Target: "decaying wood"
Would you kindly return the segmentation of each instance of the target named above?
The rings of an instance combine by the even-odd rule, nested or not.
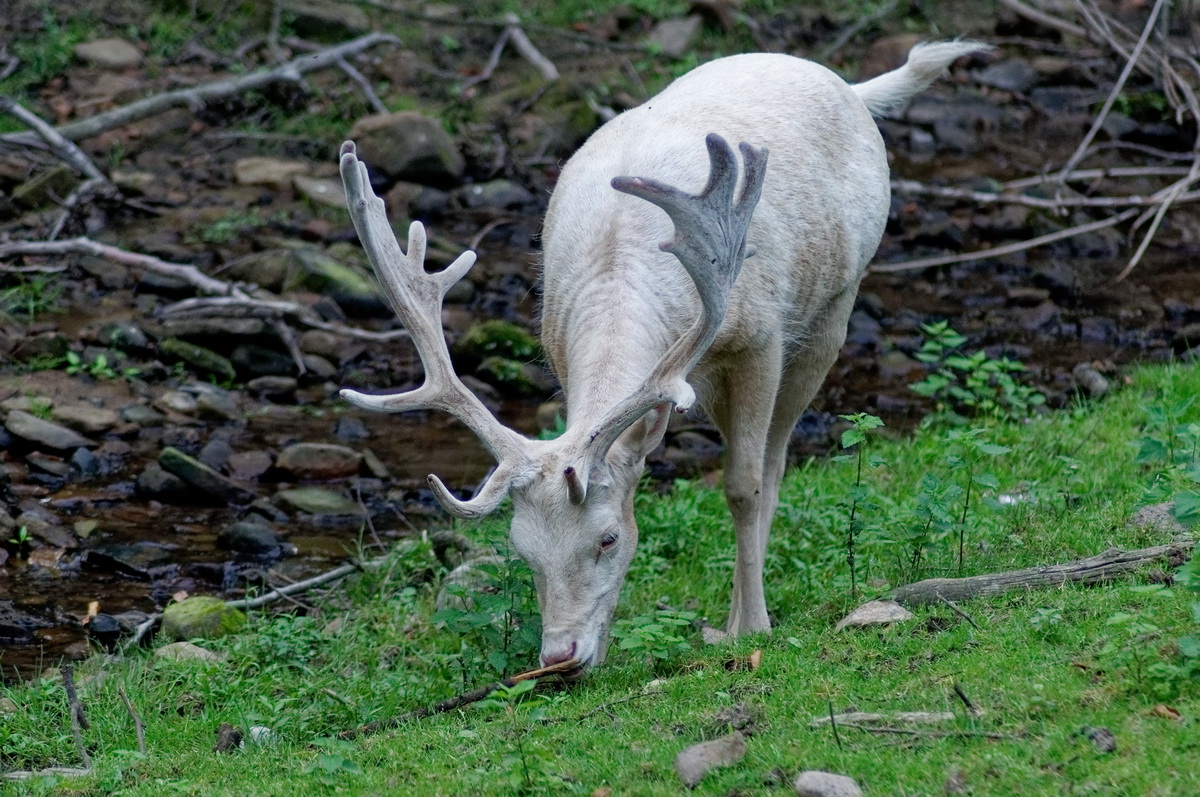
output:
[[[398,727],[435,714],[448,712],[485,699],[496,690],[502,688],[509,688],[522,681],[570,671],[581,665],[578,659],[566,661],[527,671],[477,689],[390,719],[373,722],[339,733],[338,738],[346,740]]]
[[[901,712],[884,713],[850,712],[839,714],[829,714],[816,717],[810,721],[809,726],[814,728],[829,725],[839,725],[845,727],[852,722],[864,725],[875,725],[887,722],[906,724],[925,724],[954,721],[956,715],[952,712]]]
[[[993,740],[1015,740],[1022,737],[1016,735],[994,732],[963,730],[947,730],[943,731],[868,725],[863,725],[852,723],[839,723],[837,727],[864,731],[869,733],[880,734],[900,735],[929,738],[983,738]]]
[[[145,728],[144,723],[140,715],[137,711],[122,685],[118,685],[118,694],[131,717],[134,723],[138,747],[138,751],[144,755],[147,753],[147,747],[145,739]]]
[[[76,691],[73,675],[73,665],[69,663],[64,663],[61,668],[64,689],[68,699],[68,711],[72,733],[78,755],[85,768],[90,768],[92,762],[82,738],[82,730],[90,727],[86,713]]]
[[[1040,566],[1011,571],[958,578],[933,578],[896,588],[891,598],[909,607],[948,601],[956,601],[1000,594],[1011,591],[1059,587],[1069,583],[1088,584],[1103,583],[1128,573],[1150,562],[1165,559],[1174,564],[1181,563],[1194,546],[1195,540],[1177,540],[1169,544],[1134,550],[1111,548],[1096,556],[1056,565]]]
[[[318,52],[303,55],[276,67],[207,83],[194,87],[166,92],[142,99],[100,114],[59,126],[55,131],[67,140],[78,141],[144,119],[175,107],[201,108],[208,102],[262,88],[278,82],[299,83],[305,74],[338,65],[339,61],[382,43],[399,44],[399,40],[393,35],[381,33],[371,33]],[[0,142],[29,146],[38,144],[39,137],[34,133],[23,132],[0,135]]]

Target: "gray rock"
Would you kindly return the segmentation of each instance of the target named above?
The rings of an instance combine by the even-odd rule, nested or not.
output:
[[[198,417],[211,420],[224,421],[241,421],[243,417],[237,398],[232,392],[214,388],[200,393],[196,398],[196,413]]]
[[[12,352],[14,358],[22,362],[27,362],[40,359],[48,360],[52,359],[59,360],[65,356],[69,349],[70,344],[65,336],[57,332],[48,332],[21,338]]]
[[[73,481],[84,481],[99,477],[104,471],[103,460],[85,448],[78,448],[73,454],[69,463],[69,471]]]
[[[315,515],[362,515],[362,508],[359,503],[336,491],[312,487],[280,490],[273,498],[273,503],[287,511],[297,511]]]
[[[164,645],[154,651],[154,657],[171,661],[198,661],[212,663],[220,662],[224,659],[226,654],[206,649],[186,641],[179,641]]]
[[[297,443],[286,448],[281,452],[276,462],[276,467],[302,479],[331,479],[349,477],[358,473],[362,460],[362,455],[348,447],[331,444],[307,443]]]
[[[1173,344],[1178,352],[1200,346],[1200,322],[1183,325],[1175,332],[1173,338]]]
[[[164,470],[174,474],[193,486],[210,495],[228,503],[247,504],[255,499],[254,493],[179,450],[168,446],[160,453],[158,461]]]
[[[497,179],[481,183],[465,186],[454,193],[455,198],[466,208],[471,209],[485,208],[504,209],[518,209],[537,202],[537,197],[524,187],[510,180]]]
[[[49,627],[52,623],[16,608],[13,602],[8,600],[0,600],[0,639],[23,641],[32,639],[35,631],[40,628]]]
[[[371,432],[360,418],[352,415],[343,415],[338,418],[333,427],[333,435],[339,440],[349,443],[359,442],[371,438]]]
[[[223,469],[233,453],[232,447],[227,440],[217,437],[210,440],[201,450],[197,456],[198,460],[209,467],[218,471]]]
[[[975,79],[980,83],[987,86],[1013,92],[1023,93],[1029,90],[1039,80],[1039,74],[1031,63],[1022,58],[1011,58],[990,65],[974,75]]]
[[[664,55],[674,58],[679,58],[691,49],[701,29],[703,20],[697,13],[683,18],[666,19],[659,22],[652,31],[649,38],[651,45],[656,45]]]
[[[266,325],[262,319],[251,318],[198,317],[194,318],[168,319],[162,325],[162,335],[169,338],[239,337],[257,336],[264,333]]]
[[[258,556],[264,555],[279,551],[279,542],[274,532],[268,527],[262,524],[249,521],[242,521],[233,524],[221,530],[218,535],[218,545],[225,549],[240,553]]]
[[[399,179],[422,183],[442,184],[456,182],[463,174],[465,162],[455,143],[439,121],[414,111],[403,111],[395,113],[375,115],[358,119],[347,136],[356,141],[358,154],[371,170],[393,180]]]
[[[189,415],[195,413],[197,405],[197,400],[195,395],[181,391],[169,391],[162,394],[158,399],[158,404],[165,409],[171,412]]]
[[[38,418],[30,413],[17,410],[9,411],[4,425],[10,433],[17,437],[57,450],[65,450],[97,445],[96,443],[74,431],[58,424]]]
[[[159,341],[159,349],[164,353],[187,363],[206,373],[210,373],[229,381],[235,379],[237,374],[232,362],[227,358],[209,349],[175,338],[166,338]]]
[[[345,338],[323,330],[307,330],[300,335],[298,342],[298,346],[302,353],[317,355],[332,361],[336,361],[340,358],[340,354],[347,342]]]
[[[272,158],[268,157],[248,157],[239,159],[234,164],[234,180],[240,185],[264,185],[280,190],[290,187],[295,176],[307,174],[311,168],[307,161]]]
[[[93,434],[101,434],[110,430],[121,422],[118,414],[113,410],[88,404],[72,404],[64,405],[58,404],[52,408],[51,415],[53,419],[84,433]]]
[[[676,756],[675,767],[680,780],[689,788],[695,788],[708,772],[716,768],[729,766],[739,763],[746,755],[745,739],[740,732],[736,732],[688,747]]]
[[[287,376],[261,376],[250,381],[245,385],[251,394],[261,398],[274,399],[286,399],[294,394],[298,386],[297,379]]]
[[[283,7],[288,12],[291,28],[297,36],[327,41],[338,41],[356,36],[371,29],[370,20],[361,8],[351,3],[322,0],[284,0]]]
[[[70,473],[70,465],[61,457],[44,454],[38,451],[34,451],[24,458],[31,465],[54,476],[65,477]],[[86,451],[87,449],[81,448],[76,451]]]
[[[318,248],[305,246],[294,248],[291,253],[288,275],[283,290],[305,289],[328,296],[344,307],[382,307],[381,295],[373,278],[361,261],[342,260]]]
[[[143,351],[149,348],[150,342],[145,332],[136,324],[130,321],[106,324],[98,332],[96,338],[97,342],[104,346],[124,351]]]
[[[74,48],[75,57],[91,65],[106,69],[126,69],[139,66],[144,59],[143,52],[130,42],[120,38],[106,38],[76,44]]]
[[[822,771],[810,770],[799,773],[793,782],[793,786],[799,797],[862,797],[862,790],[854,779],[847,776]]]
[[[235,452],[228,460],[227,467],[232,477],[239,480],[252,481],[263,475],[273,464],[273,458],[271,454],[265,451]]]
[[[298,175],[293,178],[292,183],[298,193],[315,204],[341,209],[346,208],[346,195],[340,180],[329,178],[319,178],[302,175]]]
[[[1086,395],[1093,398],[1098,398],[1106,394],[1110,388],[1109,380],[1090,363],[1083,362],[1075,365],[1072,371],[1072,376],[1079,389]]]
[[[301,359],[307,374],[315,378],[323,380],[330,380],[336,377],[338,373],[338,368],[326,359],[318,355],[308,354],[304,354]]]
[[[137,477],[136,486],[139,493],[146,496],[169,499],[182,495],[187,489],[186,483],[179,477],[163,469],[155,460],[147,464],[146,468]]]
[[[83,563],[90,570],[116,574],[143,581],[152,581],[153,571],[169,562],[171,558],[170,552],[159,546],[151,544],[134,544],[106,543],[98,545],[87,552]]]
[[[296,364],[290,356],[282,352],[253,343],[243,343],[234,348],[230,355],[231,364],[240,372],[250,377],[267,376],[294,376],[297,372]]]
[[[68,549],[78,548],[79,542],[72,531],[60,525],[60,519],[47,512],[36,512],[28,511],[21,514],[16,518],[15,526],[26,528],[29,535],[55,548]]]
[[[913,619],[914,615],[895,601],[886,601],[876,600],[862,604],[845,617],[836,625],[835,630],[839,631],[848,627],[864,627],[889,624]]]

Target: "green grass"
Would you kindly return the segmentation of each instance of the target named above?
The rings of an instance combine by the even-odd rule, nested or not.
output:
[[[978,629],[945,606],[918,609],[914,620],[882,629],[834,632],[834,622],[853,606],[844,546],[851,500],[858,500],[858,590],[866,598],[912,578],[958,571],[957,526],[925,542],[918,565],[909,556],[922,479],[962,480],[946,430],[933,428],[893,441],[870,431],[860,490],[853,494],[858,457],[811,461],[788,474],[768,562],[768,597],[776,632],[717,647],[702,647],[695,630],[669,622],[692,611],[722,622],[732,567],[732,533],[720,490],[680,481],[667,496],[638,495],[642,540],[618,613],[628,651],[613,644],[607,664],[568,689],[469,708],[346,744],[328,740],[335,732],[435,701],[536,664],[535,603],[523,567],[503,567],[492,576],[500,595],[481,598],[476,612],[443,612],[453,631],[434,623],[432,600],[442,569],[424,542],[403,543],[386,565],[319,600],[319,616],[257,614],[242,635],[202,643],[229,655],[220,665],[164,662],[141,653],[119,660],[97,656],[78,666],[79,688],[94,726],[84,736],[96,759],[95,775],[9,788],[15,793],[112,794],[430,794],[589,793],[606,785],[616,794],[679,794],[673,756],[691,744],[729,731],[717,713],[743,703],[752,719],[744,762],[709,775],[696,791],[705,794],[767,794],[772,770],[824,769],[851,774],[876,795],[942,794],[947,778],[959,778],[972,795],[1111,794],[1200,794],[1200,686],[1194,661],[1181,655],[1200,621],[1187,588],[1157,586],[1152,567],[1115,584],[1004,595],[962,603]],[[1200,369],[1172,365],[1139,370],[1128,385],[1105,401],[1016,423],[988,425],[982,435],[1012,450],[976,463],[995,479],[966,510],[964,573],[971,574],[1070,560],[1116,546],[1130,548],[1162,543],[1169,534],[1126,526],[1131,511],[1191,483],[1200,408],[1187,402],[1200,391]],[[76,763],[61,685],[45,680],[3,691],[20,711],[0,716],[0,766],[11,769]],[[931,729],[960,735],[910,737],[808,727],[832,708],[836,711],[953,711],[957,719]],[[271,728],[276,740],[232,754],[213,753],[214,733],[221,722]],[[116,693],[123,684],[147,722],[148,755],[135,754],[134,727]],[[1082,732],[1100,726],[1112,732],[1117,750],[1102,753]],[[966,492],[947,491],[946,513],[959,518]],[[667,619],[644,645],[630,628]],[[501,518],[469,532],[501,538]],[[483,622],[508,608],[522,625]],[[953,692],[956,683],[982,713],[971,714]],[[761,648],[760,669],[735,666]],[[655,614],[660,601],[675,611]]]

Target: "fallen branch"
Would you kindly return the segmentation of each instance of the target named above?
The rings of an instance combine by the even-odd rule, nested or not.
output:
[[[569,671],[580,665],[578,658],[527,671],[429,706],[423,707],[394,718],[367,723],[354,729],[339,732],[338,739],[351,740],[363,735],[371,734],[398,727],[435,714],[447,712],[485,699],[496,690],[502,688],[510,688],[518,682]]]
[[[982,630],[973,618],[963,610],[953,601],[940,594],[938,596],[939,600],[961,618],[967,621],[971,626],[977,630]]]
[[[86,177],[112,185],[108,179],[82,150],[71,141],[64,137],[52,126],[8,96],[0,96],[0,110],[13,116],[32,129],[33,133],[44,142],[55,155],[69,164]]]
[[[277,67],[151,96],[94,116],[60,126],[55,130],[59,135],[72,141],[85,139],[157,114],[174,107],[201,108],[210,101],[262,88],[278,82],[299,83],[305,74],[338,65],[338,61],[382,43],[400,44],[399,39],[390,34],[371,33],[318,52],[304,55]],[[38,136],[23,132],[0,135],[0,142],[23,145],[37,144]]]
[[[505,29],[514,47],[522,57],[535,67],[544,78],[549,81],[556,81],[559,77],[559,73],[555,65],[536,48],[523,30],[519,17],[512,12],[505,14],[504,19],[507,24]]]
[[[1086,36],[1086,29],[1036,8],[1030,6],[1020,0],[1000,0],[1001,4],[1009,8],[1020,16],[1065,34],[1081,37]]]
[[[953,721],[957,716],[951,712],[902,712],[884,713],[850,712],[835,715],[831,714],[816,717],[810,721],[809,726],[814,728],[826,725],[839,725],[843,727],[853,727],[853,723],[865,725],[890,721],[905,724],[926,724]]]
[[[82,730],[90,727],[86,713],[76,691],[73,676],[73,666],[69,663],[64,663],[61,668],[64,688],[68,699],[68,711],[72,733],[78,755],[86,769],[91,769],[91,759],[82,740]]]
[[[1174,563],[1181,562],[1194,546],[1195,540],[1177,540],[1166,545],[1133,550],[1111,548],[1095,556],[1061,564],[959,578],[933,578],[895,588],[891,598],[909,607],[940,602],[965,600],[977,597],[996,595],[1015,590],[1060,587],[1068,583],[1091,584],[1107,582],[1156,560],[1166,559]]]
[[[900,179],[892,181],[893,191],[899,194],[908,194],[930,196],[967,201],[979,204],[1016,204],[1039,209],[1054,210],[1069,207],[1130,207],[1161,206],[1166,204],[1165,198],[1137,195],[1092,197],[1084,196],[1053,198],[1037,197],[1006,192],[994,193],[949,187],[927,185],[917,181]],[[1200,200],[1200,190],[1185,193],[1181,193],[1174,198],[1174,203]],[[1045,182],[1040,180],[1035,185]]]
[[[882,726],[863,725],[851,723],[839,723],[837,727],[844,729],[854,729],[876,734],[888,734],[930,738],[984,738],[994,740],[1018,740],[1022,737],[1016,735],[993,732],[962,730],[954,730],[940,731]]]

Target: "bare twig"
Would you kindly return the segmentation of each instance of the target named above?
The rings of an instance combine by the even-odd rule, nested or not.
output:
[[[474,85],[490,79],[499,64],[502,53],[511,36],[510,28],[505,28],[499,36],[490,53],[488,60],[478,74],[472,76],[463,81],[460,91],[461,95]]]
[[[896,193],[932,196],[969,201],[978,204],[1016,204],[1035,208],[1053,210],[1068,207],[1109,207],[1154,206],[1164,204],[1164,197],[1134,195],[1094,197],[1084,196],[1053,198],[1045,198],[1005,192],[1001,193],[990,193],[950,187],[932,186],[910,180],[894,180],[891,185]],[[1175,202],[1200,200],[1200,191],[1177,195]]]
[[[1065,182],[1065,175],[1072,171],[1085,154],[1102,125],[1138,61],[1152,31],[1165,0],[1156,0],[1142,33],[1110,93],[1088,132],[1075,151],[1064,166],[1059,177],[1059,183]]]
[[[348,740],[364,735],[402,726],[410,722],[439,713],[444,713],[485,699],[493,692],[501,688],[509,688],[519,682],[554,674],[568,672],[578,667],[580,663],[578,658],[521,673],[483,687],[393,718],[373,722],[339,733],[338,738]]]
[[[357,69],[344,58],[339,58],[336,65],[360,87],[369,105],[376,113],[383,114],[388,113],[388,109],[375,92],[369,80]]]
[[[91,178],[76,186],[61,204],[59,213],[47,234],[47,238],[52,241],[56,239],[70,218],[75,208],[92,194],[100,192],[111,193],[115,189],[106,177],[102,176],[98,178]]]
[[[951,712],[932,712],[920,711],[908,712],[902,711],[885,713],[851,712],[834,715],[830,701],[828,716],[816,716],[809,724],[810,727],[818,727],[828,724],[832,725],[852,723],[863,724],[877,724],[887,722],[906,724],[926,724],[953,721],[956,716]]]
[[[1186,195],[1182,192],[1200,177],[1200,153],[1196,153],[1196,157],[1187,176],[1173,185],[1159,206],[1146,233],[1143,237],[1136,251],[1122,271],[1113,279],[1114,283],[1123,281],[1134,269],[1141,259],[1158,230],[1161,223],[1167,211],[1173,203],[1183,200]]]
[[[1114,226],[1137,215],[1139,209],[1133,208],[1111,217],[1068,228],[1020,242],[954,255],[939,256],[895,263],[873,264],[869,269],[876,273],[892,273],[961,263],[1001,256],[1033,248],[1101,229]]]
[[[283,0],[273,0],[272,7],[272,12],[268,32],[265,38],[266,43],[272,59],[274,62],[279,63],[283,61],[283,53],[279,43],[280,39],[280,30],[282,18],[282,10]]]
[[[814,60],[826,63],[833,54],[839,50],[855,36],[862,31],[891,14],[898,4],[899,0],[889,0],[872,12],[861,17],[843,29],[834,40],[827,45],[819,52]]]
[[[1080,37],[1087,36],[1084,28],[1026,4],[1020,0],[1000,0],[1001,4],[1012,10],[1020,16],[1065,34]]]
[[[138,749],[141,754],[145,755],[147,751],[144,722],[131,701],[122,685],[118,685],[118,694],[131,717],[134,723],[137,739]]]
[[[971,626],[977,630],[982,630],[978,624],[973,619],[970,615],[960,608],[957,604],[940,594],[937,595],[938,599],[960,617],[968,622]]]
[[[0,95],[0,110],[14,116],[31,129],[36,136],[43,141],[55,155],[68,163],[87,178],[111,184],[109,180],[95,165],[74,143],[63,136],[53,127],[10,97]]]
[[[510,12],[505,15],[504,19],[507,24],[506,31],[508,31],[513,45],[520,55],[536,68],[547,81],[556,81],[559,77],[559,73],[555,65],[538,50],[529,39],[521,26],[521,21],[517,15]]]
[[[76,692],[73,675],[73,666],[69,663],[64,663],[61,668],[64,688],[68,699],[68,710],[73,737],[78,754],[85,768],[91,768],[91,759],[83,742],[82,730],[88,729],[90,725],[83,706]]]
[[[967,695],[961,683],[956,680],[952,684],[952,689],[955,695],[962,701],[968,712],[974,716],[980,716],[984,712],[974,704]]]
[[[865,731],[869,733],[903,735],[916,737],[935,738],[983,738],[995,740],[1019,740],[1020,736],[995,732],[963,730],[953,730],[941,731],[881,726],[862,725],[849,723],[842,723],[840,727]]]
[[[175,107],[201,108],[209,101],[261,88],[279,82],[299,83],[304,74],[336,65],[338,60],[383,43],[399,44],[399,40],[393,35],[381,33],[371,33],[318,52],[304,55],[276,67],[151,96],[94,116],[60,126],[57,131],[62,137],[74,141],[91,137],[103,132],[132,123]],[[12,144],[36,144],[37,137],[29,133],[10,133],[0,137],[0,141]]]

